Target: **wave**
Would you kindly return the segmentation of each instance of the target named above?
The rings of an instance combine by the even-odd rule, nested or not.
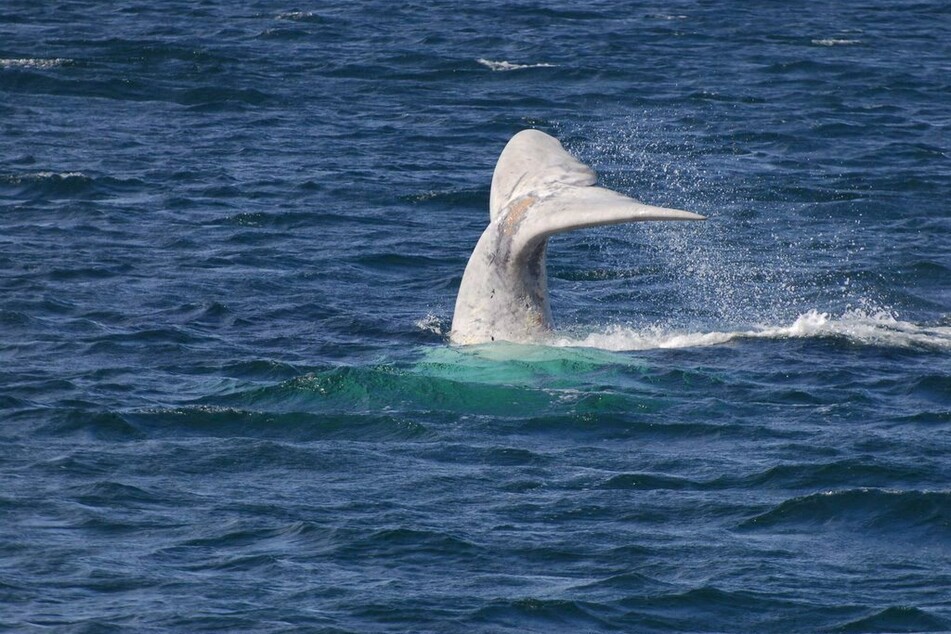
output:
[[[861,43],[861,40],[849,39],[826,38],[822,39],[812,39],[811,43],[815,45],[826,46],[832,46],[855,45]]]
[[[772,508],[745,521],[738,527],[742,530],[797,531],[809,526],[856,528],[879,535],[904,534],[906,538],[914,537],[920,539],[947,538],[951,525],[947,520],[951,511],[951,492],[944,490],[900,490],[869,488],[819,492],[785,500]]]
[[[322,18],[317,14],[311,11],[305,11],[295,10],[281,13],[276,16],[275,19],[280,20],[285,20],[302,22],[315,21],[322,21]]]
[[[537,68],[548,68],[555,67],[555,64],[546,63],[524,64],[518,64],[503,60],[498,61],[482,58],[478,58],[476,61],[494,71],[507,71]]]
[[[870,312],[854,308],[835,318],[829,313],[812,310],[798,316],[792,324],[784,326],[759,326],[744,330],[703,332],[678,332],[659,327],[640,329],[614,325],[601,332],[590,333],[582,337],[563,336],[554,338],[550,343],[559,347],[587,347],[615,351],[688,348],[718,345],[741,339],[837,338],[858,344],[903,348],[951,349],[951,326],[924,326],[900,320],[886,311]]]
[[[872,608],[873,613],[869,615],[837,627],[834,631],[843,632],[938,632],[948,630],[948,621],[916,607],[908,606],[892,606],[884,609]]]
[[[42,171],[22,174],[0,175],[0,183],[12,184],[15,185],[24,183],[43,182],[50,181],[59,182],[71,179],[88,181],[92,178],[81,172],[60,172]]]
[[[101,198],[131,193],[141,194],[145,183],[137,178],[120,178],[102,175],[90,175],[79,171],[71,172],[38,171],[29,173],[13,174],[0,174],[0,191],[19,198],[46,199],[50,197],[79,198]]]
[[[42,69],[49,69],[71,63],[72,60],[64,58],[51,58],[47,59],[41,58],[4,58],[0,60],[0,68],[8,69],[15,68]]]

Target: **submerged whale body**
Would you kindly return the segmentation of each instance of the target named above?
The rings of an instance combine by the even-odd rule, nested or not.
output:
[[[451,343],[475,344],[497,341],[527,343],[539,340],[553,328],[547,287],[546,252],[548,238],[555,234],[572,230],[603,225],[652,220],[704,220],[703,216],[689,212],[647,205],[616,192],[596,186],[596,173],[566,151],[558,140],[540,131],[530,129],[517,133],[502,151],[494,172],[490,196],[490,222],[478,242],[468,262],[457,297],[450,336]]]

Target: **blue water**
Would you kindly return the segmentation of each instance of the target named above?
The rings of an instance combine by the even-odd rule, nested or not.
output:
[[[634,632],[951,631],[951,10],[946,2],[705,3],[430,2],[6,2],[0,12],[0,629],[13,631]],[[453,304],[467,258],[486,223],[491,170],[509,136],[529,126],[546,131],[599,171],[602,183],[651,203],[704,213],[705,224],[644,223],[558,235],[548,248],[552,303],[558,330],[549,345],[457,348],[447,344]]]

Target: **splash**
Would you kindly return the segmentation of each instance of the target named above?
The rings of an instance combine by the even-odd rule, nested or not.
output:
[[[689,130],[704,125],[674,108],[651,109],[612,127],[587,126],[576,133],[568,129],[563,136],[580,138],[570,148],[593,165],[606,185],[653,204],[693,211],[708,216],[708,222],[685,225],[666,223],[639,223],[574,237],[598,249],[598,256],[608,269],[628,268],[633,260],[646,283],[667,293],[666,304],[672,307],[662,327],[669,333],[696,333],[698,324],[732,327],[740,319],[742,324],[784,324],[813,312],[844,316],[848,308],[863,307],[868,315],[878,314],[877,307],[893,302],[883,291],[884,274],[877,271],[873,248],[863,227],[863,211],[859,201],[829,201],[821,188],[801,192],[781,181],[764,181],[748,174],[741,155],[725,157],[713,147],[703,147]],[[642,300],[641,284],[606,282],[601,286],[621,305],[626,291],[631,306]],[[737,333],[705,333],[686,336],[685,346],[714,344]],[[708,102],[712,115],[720,105]],[[678,337],[670,344],[679,345],[684,341]]]
[[[718,345],[742,339],[839,338],[855,344],[902,348],[951,349],[951,326],[924,326],[901,320],[884,310],[871,312],[853,308],[836,317],[829,313],[811,310],[798,316],[793,323],[783,326],[757,326],[746,330],[704,332],[679,332],[660,327],[637,329],[615,325],[604,330],[581,337],[560,336],[553,339],[551,345],[563,347],[587,347],[613,351],[690,348]]]
[[[448,335],[448,326],[444,320],[434,313],[428,313],[425,317],[421,318],[414,323],[415,327],[419,330],[442,336]]]
[[[476,59],[476,61],[494,71],[509,71],[536,68],[549,68],[556,66],[553,64],[548,63],[520,64],[512,63],[504,60],[498,61],[490,60],[483,58]]]

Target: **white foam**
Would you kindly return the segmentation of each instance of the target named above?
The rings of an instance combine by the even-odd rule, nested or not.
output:
[[[476,61],[494,71],[508,71],[535,68],[545,68],[554,67],[555,65],[547,63],[525,64],[516,64],[504,60],[498,61],[490,60],[483,58],[476,59]]]
[[[843,46],[859,44],[861,40],[847,39],[825,38],[827,39],[814,39],[810,42],[815,45],[826,46]]]
[[[275,19],[282,20],[287,20],[298,21],[307,20],[315,17],[315,13],[308,11],[289,11],[277,15]]]
[[[601,332],[592,333],[580,338],[558,336],[551,341],[552,345],[564,347],[589,347],[615,351],[703,347],[723,344],[738,339],[769,339],[839,337],[860,344],[905,348],[930,348],[951,349],[951,327],[923,326],[900,320],[886,311],[869,312],[862,310],[850,310],[835,318],[828,313],[811,310],[798,316],[792,324],[780,326],[759,326],[746,330],[703,332],[677,332],[658,327],[636,329],[614,325]]]
[[[80,172],[63,172],[59,173],[55,172],[44,171],[38,172],[15,175],[0,175],[0,181],[15,185],[27,182],[38,182],[51,180],[56,181],[64,180],[73,178],[86,179],[90,177]]]
[[[71,62],[72,60],[61,58],[44,59],[34,58],[7,58],[5,59],[0,59],[0,67],[5,68],[20,68],[43,69],[47,69],[60,66]]]

